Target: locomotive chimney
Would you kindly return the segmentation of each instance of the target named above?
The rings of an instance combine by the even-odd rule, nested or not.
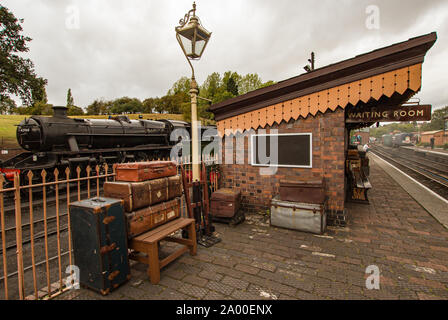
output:
[[[64,106],[53,106],[54,116],[54,117],[63,118],[67,118],[67,112],[68,108]]]

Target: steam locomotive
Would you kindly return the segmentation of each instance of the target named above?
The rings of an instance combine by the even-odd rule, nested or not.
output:
[[[17,140],[20,146],[27,151],[13,157],[0,164],[0,174],[4,175],[7,181],[11,182],[16,172],[23,175],[29,171],[38,171],[45,170],[51,173],[56,167],[65,170],[66,167],[75,168],[89,165],[93,167],[98,164],[149,160],[169,157],[172,147],[179,142],[182,138],[177,141],[170,141],[171,133],[177,129],[184,129],[191,133],[191,125],[187,122],[171,120],[131,120],[126,116],[122,115],[107,119],[80,119],[67,117],[67,107],[53,106],[54,113],[53,117],[33,116],[24,120],[17,127]],[[204,131],[214,126],[200,128]]]
[[[397,134],[390,135],[392,134],[386,134],[382,136],[383,144],[384,146],[396,148],[403,146],[410,146],[414,145],[414,143],[415,137],[413,133],[397,133]]]

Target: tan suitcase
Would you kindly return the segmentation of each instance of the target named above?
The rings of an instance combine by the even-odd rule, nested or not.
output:
[[[178,175],[170,177],[140,182],[104,182],[104,193],[105,197],[121,199],[124,200],[124,207],[126,212],[129,212],[181,196],[182,192],[181,177]]]
[[[117,181],[127,181],[138,182],[165,177],[173,176],[177,174],[177,167],[175,162],[167,161],[153,161],[149,162],[145,162],[125,163],[115,164],[116,178]]]
[[[156,205],[141,209],[137,211],[130,213],[126,214],[127,219],[128,231],[128,237],[132,238],[150,230],[165,223],[180,217],[180,198],[176,198],[176,199],[161,203]]]

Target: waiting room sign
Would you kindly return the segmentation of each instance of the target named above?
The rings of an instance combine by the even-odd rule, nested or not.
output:
[[[398,122],[421,121],[431,121],[431,113],[432,105],[410,105],[408,106],[402,106],[398,108],[388,107],[356,107],[352,109],[347,109],[346,114],[346,123],[364,123],[387,122]]]

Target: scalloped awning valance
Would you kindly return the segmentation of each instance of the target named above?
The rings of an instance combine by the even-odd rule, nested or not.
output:
[[[349,105],[355,106],[360,102],[366,103],[379,100],[383,97],[391,98],[394,93],[402,95],[409,89],[414,93],[418,92],[421,87],[421,77],[422,65],[418,64],[408,67],[402,68],[389,72],[349,83],[296,98],[262,108],[225,119],[217,122],[217,125],[220,135],[246,131],[252,129],[264,128],[267,126],[272,126],[275,121],[279,125],[283,120],[287,122],[293,119],[305,118],[310,115],[314,116],[319,112],[324,113],[329,110],[333,111],[339,107],[344,109]]]

